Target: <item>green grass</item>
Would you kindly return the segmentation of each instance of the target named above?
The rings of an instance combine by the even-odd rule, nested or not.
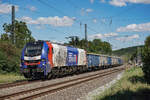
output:
[[[27,79],[23,78],[25,77],[18,74],[12,73],[8,74],[0,74],[0,84],[7,83],[9,83],[17,81],[25,80]]]
[[[116,83],[108,89],[103,92],[105,93],[99,94],[101,95],[95,97],[94,100],[150,100],[150,85],[146,83],[146,82],[143,77],[143,73],[141,68],[137,67],[134,67],[130,69],[125,71],[125,72],[122,78]]]

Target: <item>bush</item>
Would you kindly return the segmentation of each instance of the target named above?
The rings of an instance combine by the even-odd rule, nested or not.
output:
[[[10,72],[8,73],[13,72],[18,73],[19,71],[20,58],[20,54],[21,54],[19,49],[18,49],[13,45],[10,43],[5,41],[4,43],[4,41],[0,41],[0,72]]]
[[[150,82],[150,47],[145,46],[143,50],[142,57],[143,66],[142,69],[144,73],[144,77],[149,84]]]

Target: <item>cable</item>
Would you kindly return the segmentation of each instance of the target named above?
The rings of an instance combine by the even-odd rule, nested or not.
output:
[[[76,8],[81,9],[81,8],[71,1],[69,0],[64,0],[66,1],[70,4],[74,6]],[[100,33],[99,32],[92,28],[88,26],[87,27],[88,29],[94,32]],[[79,22],[81,22],[80,19]],[[94,19],[93,17],[92,19]]]
[[[63,15],[64,15],[66,14],[53,6],[41,0],[36,0],[50,8],[56,9],[55,10]]]
[[[42,14],[42,12],[36,11],[32,11],[27,8],[21,7],[18,8],[25,11],[30,11],[30,12],[38,14]]]
[[[41,0],[38,0],[39,2],[46,6],[50,8],[55,9],[55,11],[56,11],[62,15],[68,15],[66,14],[60,10],[49,4],[48,4],[45,2]],[[75,20],[74,20],[74,21],[78,22]],[[69,33],[69,35],[70,35],[70,34]]]
[[[53,8],[54,9],[62,15],[69,15],[65,13],[53,6],[49,4],[48,4],[45,2],[41,0],[38,0],[39,2],[45,5],[50,8]],[[73,21],[77,22],[79,25],[81,22],[81,21],[77,19]],[[88,25],[87,29],[88,28],[92,31],[96,32],[96,30],[95,30],[91,28],[90,29]]]
[[[64,32],[54,29],[51,28],[51,30],[56,31],[54,32],[62,33],[66,34],[66,32]],[[22,10],[26,11],[30,11],[28,8],[20,7]],[[37,11],[33,11],[33,13],[40,14],[42,12]],[[42,3],[44,3],[45,6],[46,3],[40,1],[41,0],[37,0],[39,1]],[[48,27],[48,29],[49,29],[49,28]]]

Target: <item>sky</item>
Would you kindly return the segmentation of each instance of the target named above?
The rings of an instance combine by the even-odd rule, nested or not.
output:
[[[98,39],[109,42],[112,46],[113,50],[139,45],[143,45],[146,37],[150,35],[150,0],[0,0],[0,34],[4,33],[3,28],[3,23],[11,23],[11,6],[14,5],[15,7],[15,19],[26,22],[28,27],[31,31],[36,40],[51,40],[49,41],[64,43],[70,41],[65,37],[73,36],[77,36],[81,39],[83,39],[85,35],[84,34],[84,25],[87,24],[87,28],[88,40]]]

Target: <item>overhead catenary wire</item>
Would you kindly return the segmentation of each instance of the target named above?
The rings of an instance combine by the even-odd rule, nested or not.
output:
[[[46,6],[50,8],[54,9],[54,10],[62,15],[68,15],[66,14],[60,10],[53,6],[49,4],[44,1],[40,0],[37,0],[37,1]],[[55,29],[54,29],[55,31],[57,30]],[[64,32],[62,33],[67,33],[65,32]],[[69,33],[68,33],[69,35],[71,34]],[[59,31],[58,29],[57,32]]]
[[[41,0],[38,0],[39,2],[50,8],[52,8],[56,10],[56,11],[62,15],[69,15],[65,13],[53,6]],[[90,29],[88,25],[87,28],[94,32],[95,32],[97,31],[92,28],[90,26]],[[79,24],[82,22],[78,19],[75,19],[74,21]]]
[[[80,7],[71,1],[69,0],[64,0],[66,1],[70,4],[75,8],[82,9]],[[88,25],[87,24],[87,28],[92,31],[98,33],[100,33],[94,29]],[[79,22],[81,22],[80,19]],[[94,19],[93,17],[92,19]]]

